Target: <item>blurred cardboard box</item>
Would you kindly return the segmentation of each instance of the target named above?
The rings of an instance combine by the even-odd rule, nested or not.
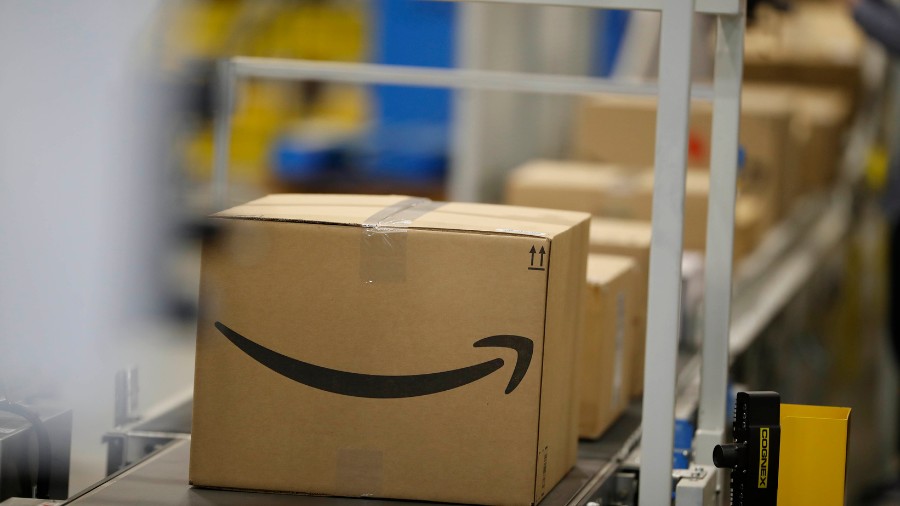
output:
[[[442,203],[397,196],[272,195],[215,215],[224,226],[221,236],[204,244],[197,344],[190,483],[203,487],[484,504],[531,505],[541,500],[575,463],[578,433],[576,357],[582,326],[589,218],[584,214],[480,204]]]
[[[632,170],[613,165],[562,161],[534,160],[514,170],[507,179],[506,204],[581,211],[600,217],[650,221],[652,215],[653,170]],[[704,235],[709,183],[708,173],[701,170],[689,170],[686,179],[684,240],[686,249],[701,249],[705,239]]]
[[[628,382],[631,396],[638,396],[643,392],[644,366],[649,273],[649,257],[652,229],[649,222],[595,218],[591,220],[589,251],[594,254],[625,256],[635,261],[634,284],[635,310],[632,314],[634,331],[634,339],[633,352],[630,356],[631,363],[629,369],[631,378]]]
[[[784,90],[761,86],[748,86],[743,87],[742,100],[742,113],[740,127],[740,142],[745,151],[745,165],[740,171],[740,186],[743,195],[757,195],[765,204],[763,220],[768,224],[777,222],[790,211],[795,197],[791,189],[796,186],[797,171],[795,158],[791,152],[791,127],[794,111],[792,107],[792,95]]]
[[[740,140],[745,152],[745,164],[740,173],[741,187],[745,193],[757,194],[768,200],[766,220],[771,223],[780,219],[790,206],[793,195],[785,190],[794,184],[788,179],[796,174],[790,154],[790,129],[793,110],[790,93],[780,88],[745,86],[742,98],[742,111]],[[628,97],[605,95],[595,95],[583,99],[577,113],[572,153],[575,158],[643,169],[654,165],[655,133],[657,101],[655,97]],[[688,152],[688,167],[707,169],[710,162],[712,117],[712,106],[710,102],[693,101],[691,109]]]
[[[637,273],[635,261],[628,257],[590,254],[587,263],[587,290],[585,308],[584,329],[579,360],[580,392],[580,436],[584,438],[597,438],[625,411],[630,398],[635,336],[634,314],[637,308]]]
[[[753,252],[761,241],[769,228],[764,220],[765,213],[763,200],[753,195],[746,196],[740,195],[735,202],[735,228],[733,242],[733,256],[735,264]]]
[[[795,106],[795,116],[792,128],[792,137],[796,152],[798,174],[797,179],[800,194],[827,188],[835,182],[839,174],[843,157],[844,136],[852,114],[852,106],[849,96],[837,89],[798,86],[787,88],[794,96],[792,101]]]
[[[605,164],[543,160],[534,160],[516,169],[508,177],[506,189],[506,200],[507,204],[588,212],[598,217],[648,221],[652,218],[653,173],[651,169],[626,169]],[[709,190],[709,172],[702,170],[688,169],[686,179],[684,227],[684,249],[705,251],[707,214]],[[760,235],[749,231],[765,225],[766,206],[752,203],[752,208],[742,212],[736,211],[735,236],[750,240]]]
[[[864,37],[850,16],[844,2],[797,2],[788,13],[779,12],[762,4],[757,11],[757,20],[746,30],[744,80],[748,82],[792,83],[815,87],[838,87],[853,104],[859,99],[861,88],[861,64],[864,45]]]

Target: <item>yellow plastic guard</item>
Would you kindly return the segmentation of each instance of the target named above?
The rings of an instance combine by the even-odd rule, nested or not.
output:
[[[849,429],[850,408],[781,404],[781,431],[778,504],[782,506],[801,506],[806,505],[827,506],[844,504],[847,444]]]

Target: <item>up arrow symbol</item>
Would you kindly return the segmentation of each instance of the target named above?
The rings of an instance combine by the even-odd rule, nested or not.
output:
[[[535,245],[533,245],[530,250],[531,258],[531,266],[534,266],[534,263],[535,255],[537,252],[534,246]],[[542,253],[541,253],[543,256],[543,246],[541,250]]]
[[[539,252],[541,258],[540,259],[540,266],[543,267],[543,266],[545,251],[544,247],[542,246]],[[532,254],[534,251],[534,247],[532,247]],[[533,265],[533,260],[532,263]]]

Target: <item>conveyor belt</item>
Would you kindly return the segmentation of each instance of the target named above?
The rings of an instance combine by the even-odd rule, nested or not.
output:
[[[188,483],[189,441],[175,440],[163,449],[131,467],[112,476],[72,498],[66,504],[77,506],[108,506],[153,505],[160,506],[261,505],[330,506],[393,505],[402,503],[386,500],[341,498],[212,490],[191,487]],[[639,403],[634,403],[626,415],[621,418],[602,439],[596,442],[582,442],[578,463],[541,503],[541,506],[584,505],[616,470],[618,462],[625,457],[623,449],[635,444],[639,420]],[[404,505],[426,504],[404,501]]]
[[[792,217],[770,232],[766,242],[737,269],[735,283],[735,296],[730,343],[732,359],[743,352],[788,299],[799,290],[814,271],[819,260],[838,243],[846,230],[849,201],[845,194],[837,194],[808,199],[796,209]],[[188,483],[189,441],[177,440],[159,452],[74,497],[67,503],[80,506],[119,505],[253,505],[257,504],[323,506],[395,505],[400,503],[386,500],[335,498],[194,489]],[[640,433],[640,401],[635,401],[615,425],[597,441],[580,443],[578,464],[542,502],[541,506],[582,506],[598,497],[608,497],[620,464],[636,449]],[[698,406],[699,357],[681,356],[679,362],[677,417],[690,418]],[[151,428],[186,432],[190,429],[187,417],[173,426]],[[789,266],[795,275],[783,274]],[[418,504],[404,500],[403,504]]]

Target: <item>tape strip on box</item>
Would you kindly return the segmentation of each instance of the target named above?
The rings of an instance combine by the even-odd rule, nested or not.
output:
[[[414,221],[423,215],[444,205],[444,202],[435,202],[425,198],[409,198],[383,209],[371,216],[362,223],[363,227],[360,256],[360,278],[363,283],[393,283],[406,281],[406,248],[408,227]]]
[[[348,496],[359,497],[379,497],[382,491],[383,483],[383,473],[384,462],[383,452],[378,450],[349,448],[338,451],[337,458],[335,480]]]

